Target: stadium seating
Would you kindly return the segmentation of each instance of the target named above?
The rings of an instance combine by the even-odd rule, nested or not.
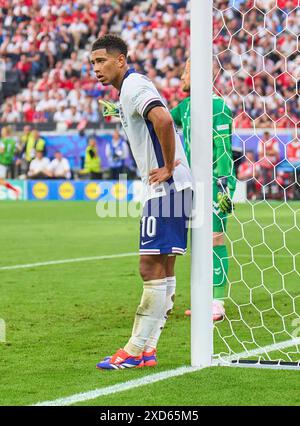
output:
[[[148,1],[117,1],[111,0],[66,2],[62,0],[52,0],[44,4],[39,1],[23,1],[22,8],[17,1],[1,1],[0,26],[0,54],[5,58],[7,74],[13,82],[3,85],[2,96],[7,99],[1,108],[1,122],[30,123],[49,125],[50,130],[54,124],[62,122],[74,128],[83,118],[97,128],[100,120],[96,98],[101,96],[113,100],[117,100],[117,92],[110,88],[106,88],[95,81],[89,60],[89,48],[95,38],[110,31],[121,32],[129,46],[131,61],[138,70],[151,74],[158,86],[163,89],[163,94],[170,105],[174,105],[185,96],[180,89],[180,75],[188,53],[189,39],[189,17],[187,7],[188,0]],[[17,104],[19,108],[14,115],[11,112]],[[124,12],[128,12],[124,20]]]

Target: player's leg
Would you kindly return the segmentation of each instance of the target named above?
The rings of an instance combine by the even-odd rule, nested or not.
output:
[[[192,203],[192,190],[185,190],[180,192],[172,191],[165,196],[149,200],[145,205],[141,221],[140,234],[140,273],[144,283],[144,289],[142,299],[137,312],[131,338],[123,350],[119,351],[112,357],[99,364],[98,368],[115,369],[144,366],[142,353],[148,340],[155,329],[164,319],[166,312],[166,302],[167,272],[175,273],[171,269],[167,270],[168,254],[185,254],[187,243],[188,220],[190,215]],[[176,208],[181,205],[181,209]]]
[[[165,314],[166,296],[167,283],[166,274],[167,255],[144,255],[140,257],[140,274],[143,281],[143,293],[141,301],[137,311],[131,337],[124,349],[132,355],[137,356],[143,352],[150,337],[156,328],[157,324],[162,322]]]
[[[213,191],[213,300],[213,320],[219,320],[223,318],[225,314],[224,300],[226,296],[226,289],[228,270],[229,265],[228,262],[228,255],[227,248],[225,244],[224,233],[227,227],[227,215],[220,211],[217,199],[218,188],[214,184]]]
[[[125,347],[111,357],[108,357],[102,362],[96,365],[101,369],[112,369],[135,368],[144,366],[143,354],[146,343],[157,323],[163,319],[166,296],[166,271],[167,255],[142,255],[140,258],[140,274],[143,280],[143,292],[141,300],[137,310],[131,336]]]
[[[228,254],[224,239],[224,234],[219,232],[213,232],[213,275],[214,295],[214,299],[219,300],[224,300],[226,296],[226,287],[228,271]]]
[[[184,254],[187,246],[187,236],[188,226],[192,205],[192,190],[187,190],[177,193],[175,192],[170,195],[171,207],[170,211],[172,212],[169,218],[167,218],[164,227],[167,231],[167,237],[164,242],[164,246],[169,245],[169,255],[166,266],[167,286],[166,295],[166,299],[163,318],[158,322],[146,344],[144,355],[145,365],[156,365],[156,350],[159,339],[169,315],[173,308],[175,299],[176,286],[175,265],[177,257],[171,254]]]
[[[173,255],[168,257],[166,265],[166,297],[164,309],[162,318],[158,320],[149,338],[146,343],[144,351],[144,360],[145,366],[154,366],[157,364],[156,355],[156,351],[159,339],[164,328],[167,320],[173,308],[175,299],[176,287],[175,264],[176,260],[176,256]]]

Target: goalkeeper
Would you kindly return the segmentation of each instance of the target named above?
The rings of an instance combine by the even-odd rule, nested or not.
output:
[[[232,133],[232,115],[231,111],[225,103],[223,99],[213,94],[213,288],[214,292],[213,309],[213,318],[215,322],[224,318],[225,313],[224,300],[226,296],[226,288],[228,269],[228,254],[224,239],[224,232],[226,232],[227,220],[227,215],[232,212],[233,208],[232,200],[236,185],[236,181],[232,155],[231,135]],[[190,113],[190,96],[181,102],[178,106],[170,111],[176,125],[183,128],[184,138],[184,146],[187,157],[190,163],[190,142],[191,138]],[[184,92],[190,93],[190,60],[188,59],[182,79]],[[185,314],[190,315],[190,310],[187,310]]]

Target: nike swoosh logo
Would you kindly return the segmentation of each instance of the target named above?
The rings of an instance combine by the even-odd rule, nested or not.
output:
[[[154,241],[155,240],[151,240],[146,242],[141,242],[141,245],[144,246]]]

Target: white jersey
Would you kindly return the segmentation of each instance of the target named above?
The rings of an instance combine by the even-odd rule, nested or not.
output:
[[[149,184],[149,174],[152,169],[163,167],[164,163],[161,146],[152,122],[145,117],[149,105],[158,101],[165,105],[159,93],[152,82],[146,77],[137,73],[131,69],[125,75],[121,89],[119,106],[121,122],[129,140],[129,143],[143,182],[145,186],[145,200],[162,196],[166,194],[164,183],[154,187]],[[184,151],[181,140],[174,127],[175,138],[176,142],[175,161],[180,159],[180,164],[174,170],[173,177],[167,183],[173,183],[177,192],[188,188],[192,188],[192,175]]]

